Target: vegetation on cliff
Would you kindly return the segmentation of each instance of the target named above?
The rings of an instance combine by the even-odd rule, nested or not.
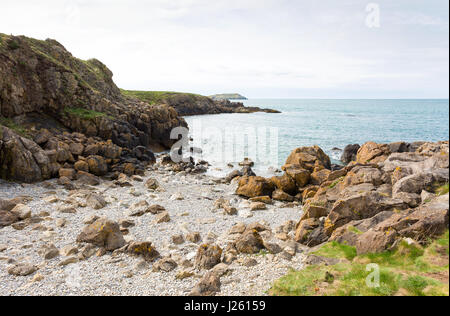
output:
[[[213,99],[214,100],[247,100],[247,98],[237,93],[229,93],[227,94],[216,94],[209,97]]]
[[[311,265],[300,271],[292,271],[287,275],[276,282],[270,291],[271,295],[292,296],[389,296],[395,295],[422,296],[426,295],[435,296],[449,296],[449,235],[448,230],[445,235],[431,243],[428,247],[423,248],[417,244],[408,244],[405,240],[394,250],[376,254],[368,254],[357,256],[355,247],[340,244],[336,242],[327,243],[311,254],[320,257],[323,263]],[[366,280],[374,270],[366,268],[370,264],[377,264],[380,269],[380,286],[372,287],[367,286]],[[339,262],[329,265],[325,265],[326,260]]]

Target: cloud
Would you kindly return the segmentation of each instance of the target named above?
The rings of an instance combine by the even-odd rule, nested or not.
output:
[[[381,28],[369,29],[365,24],[367,3],[359,0],[324,1],[310,0],[297,1],[292,0],[92,0],[18,0],[1,3],[0,32],[22,34],[43,39],[49,37],[57,39],[76,56],[84,59],[95,57],[107,64],[115,74],[114,78],[119,86],[131,89],[178,90],[209,94],[225,91],[236,91],[255,97],[307,97],[308,88],[314,95],[352,97],[347,91],[358,91],[358,96],[383,97],[385,92],[397,89],[402,96],[409,90],[408,96],[413,97],[419,92],[431,97],[448,97],[448,16],[442,13],[448,4],[433,0],[426,3],[414,0],[379,1],[381,9]]]

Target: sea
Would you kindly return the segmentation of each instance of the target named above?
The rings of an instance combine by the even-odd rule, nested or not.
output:
[[[282,166],[291,152],[298,147],[318,145],[328,154],[334,163],[338,163],[343,150],[347,144],[363,144],[369,141],[380,143],[449,140],[449,99],[397,99],[393,100],[381,99],[348,99],[249,99],[241,102],[246,106],[254,106],[279,110],[281,114],[263,113],[241,114],[227,114],[192,116],[185,118],[190,128],[190,135],[194,141],[193,147],[203,150],[196,156],[211,163],[210,175],[222,176],[232,169],[238,169],[241,161],[247,157],[255,163],[254,169],[258,175],[269,176]]]

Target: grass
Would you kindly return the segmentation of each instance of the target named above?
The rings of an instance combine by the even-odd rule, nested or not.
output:
[[[100,117],[109,117],[107,114],[91,110],[80,108],[66,108],[65,111],[67,114],[79,117],[80,118],[90,120],[90,119],[94,119]]]
[[[124,96],[133,97],[145,102],[149,103],[151,105],[161,103],[171,97],[178,95],[187,95],[191,97],[203,97],[197,94],[185,93],[165,91],[137,91],[125,90],[121,89],[121,91]]]
[[[389,251],[377,254],[370,254],[357,256],[355,248],[334,242],[325,244],[313,254],[330,258],[339,258],[348,260],[333,266],[317,265],[311,265],[300,271],[291,270],[287,275],[275,282],[269,294],[279,296],[391,296],[396,295],[419,296],[449,296],[448,278],[449,272],[449,235],[448,230],[442,237],[434,241],[428,247],[423,248],[414,244],[410,245],[404,241],[400,243],[395,251]],[[375,264],[379,269],[379,284],[375,287],[368,286],[366,280],[372,276],[374,266],[368,264]]]
[[[335,188],[337,185],[338,184],[344,180],[344,177],[342,177],[338,179],[333,182],[329,187],[331,189]]]
[[[15,123],[12,119],[3,117],[0,117],[0,125],[2,125],[12,130],[16,133],[23,137],[29,138],[30,137],[28,133],[27,129],[20,125]]]
[[[448,183],[446,184],[441,186],[436,189],[435,192],[437,195],[441,196],[449,193],[449,185]]]

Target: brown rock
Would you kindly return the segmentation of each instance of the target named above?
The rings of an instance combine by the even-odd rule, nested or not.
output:
[[[195,267],[199,269],[205,269],[209,270],[221,262],[222,250],[219,246],[214,245],[204,244],[199,247],[195,260]]]
[[[356,159],[357,162],[362,164],[371,163],[377,164],[385,161],[391,153],[388,145],[384,144],[377,144],[373,142],[368,142],[363,145],[358,151]]]
[[[259,234],[256,230],[252,230],[254,231],[247,231],[236,240],[235,245],[236,248],[240,253],[251,254],[259,253],[263,248],[264,250],[264,245],[263,240]]]
[[[251,177],[245,176],[240,179],[236,193],[236,194],[250,198],[261,196],[271,196],[273,191],[274,191],[274,187],[272,183],[266,179],[261,177]]]
[[[270,179],[273,184],[280,190],[292,195],[293,194],[295,195],[297,191],[296,183],[293,179],[293,178],[285,174],[285,175],[277,177],[273,177]]]
[[[77,236],[77,242],[84,242],[93,244],[99,247],[104,247],[105,249],[110,251],[118,249],[125,245],[125,241],[121,232],[118,224],[105,218],[101,218],[96,221],[92,224],[85,227],[81,233]]]
[[[127,247],[126,252],[132,255],[143,257],[146,261],[151,262],[155,260],[160,257],[160,254],[152,244],[151,242],[131,242]]]

